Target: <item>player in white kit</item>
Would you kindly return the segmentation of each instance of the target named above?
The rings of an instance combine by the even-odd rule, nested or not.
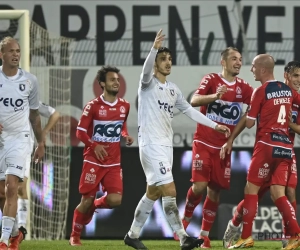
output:
[[[19,184],[18,193],[18,209],[17,213],[18,219],[18,228],[22,233],[24,238],[27,233],[26,227],[28,211],[29,202],[26,189],[28,177],[30,176],[30,171],[32,151],[34,146],[34,134],[32,128],[31,130],[30,137],[30,141],[29,152],[26,159],[26,164],[23,181]],[[41,116],[48,119],[47,123],[43,129],[43,133],[45,140],[49,131],[55,126],[58,121],[60,116],[59,112],[52,107],[41,102],[39,102],[39,112]]]
[[[5,198],[2,221],[2,233],[0,241],[0,250],[5,250],[9,247],[10,250],[18,249],[18,238],[19,234],[18,225],[16,217],[17,209],[17,195],[19,183],[23,179],[30,140],[30,123],[31,123],[38,145],[34,154],[34,161],[39,162],[44,155],[44,141],[42,131],[41,122],[38,110],[39,106],[38,85],[36,77],[20,68],[19,69],[20,54],[20,47],[17,41],[10,37],[6,37],[0,43],[0,56],[3,64],[0,68],[0,123],[3,127],[0,139],[0,193],[2,196],[2,203]]]
[[[138,133],[140,157],[141,163],[147,179],[147,188],[146,193],[140,201],[136,209],[133,222],[129,231],[126,235],[124,239],[125,244],[130,246],[135,249],[147,249],[139,239],[140,233],[153,208],[155,201],[161,197],[163,208],[166,218],[174,232],[179,236],[181,249],[188,250],[198,247],[203,243],[203,239],[196,239],[188,236],[183,227],[179,214],[176,202],[176,190],[172,175],[173,155],[173,144],[172,146],[173,132],[171,124],[173,116],[173,109],[176,108],[196,122],[215,129],[219,132],[229,134],[230,130],[225,126],[219,125],[208,118],[193,108],[184,98],[178,87],[173,83],[166,80],[166,76],[170,74],[172,62],[171,51],[166,48],[161,46],[164,36],[161,29],[157,35],[154,42],[153,47],[145,61],[142,72],[138,92]]]

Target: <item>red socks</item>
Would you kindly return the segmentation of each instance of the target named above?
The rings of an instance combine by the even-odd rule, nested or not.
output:
[[[85,225],[85,221],[86,215],[80,212],[76,209],[75,208],[73,217],[72,230],[71,237],[76,236],[80,236],[84,225]]]
[[[232,224],[237,227],[241,224],[243,217],[243,212],[244,200],[242,200],[238,205],[235,211],[234,215],[232,219]]]
[[[200,228],[204,231],[210,231],[215,220],[218,207],[218,203],[216,202],[211,201],[208,197],[207,195],[203,206],[203,213],[202,211],[203,216],[202,223],[202,228]]]
[[[244,198],[243,211],[243,228],[241,237],[242,239],[246,239],[250,236],[252,235],[252,230],[253,222],[255,218],[257,212],[258,202],[258,195],[255,195],[245,194]]]
[[[191,218],[195,209],[199,203],[200,203],[202,199],[202,195],[197,196],[193,191],[191,186],[190,189],[188,191],[186,199],[186,203],[185,207],[184,216],[188,218]]]
[[[296,208],[296,202],[293,202],[293,205],[289,202],[286,196],[282,196],[275,201],[275,205],[276,205],[278,209],[281,214],[285,225],[288,225],[288,232],[290,235],[291,236],[296,236],[300,231],[297,221],[296,217],[296,213],[294,209],[295,206]]]

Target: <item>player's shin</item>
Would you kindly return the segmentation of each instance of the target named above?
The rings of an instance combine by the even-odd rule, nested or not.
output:
[[[170,225],[173,231],[177,234],[179,238],[181,243],[185,240],[186,236],[188,236],[183,227],[183,226],[179,213],[176,202],[176,197],[166,196],[167,197],[162,197],[162,202],[163,208],[166,218]]]
[[[242,200],[238,205],[234,213],[234,215],[232,219],[232,223],[235,227],[239,227],[240,223],[242,222],[243,214],[243,210],[244,200]]]
[[[210,231],[215,220],[218,207],[218,203],[213,201],[207,196],[203,206],[203,213],[202,226],[200,234],[202,236],[208,236],[209,232]]]
[[[141,231],[153,208],[155,201],[152,200],[146,197],[146,194],[145,194],[140,201],[135,211],[134,218],[133,222],[129,231],[128,234],[129,237],[135,239],[139,238],[140,234]]]
[[[82,213],[76,208],[74,211],[72,227],[72,231],[71,236],[78,236],[80,237],[82,231],[85,224],[85,219],[86,217],[84,213]]]
[[[185,208],[184,213],[184,219],[189,222],[191,219],[194,211],[197,206],[198,206],[202,199],[202,194],[198,195],[194,193],[192,188],[191,186],[187,193]]]
[[[250,194],[245,194],[243,210],[243,228],[241,237],[242,239],[246,239],[252,235],[252,230],[253,222],[255,218],[257,212],[258,204],[258,195]]]

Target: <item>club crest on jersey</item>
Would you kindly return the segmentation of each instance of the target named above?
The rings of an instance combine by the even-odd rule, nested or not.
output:
[[[173,97],[175,94],[175,93],[174,89],[170,89],[170,92]]]
[[[125,107],[123,106],[120,107],[120,112],[123,113],[127,112],[126,111]]]
[[[26,90],[25,89],[25,84],[19,84],[19,89],[22,91]]]
[[[236,98],[242,98],[242,94],[241,96],[242,92],[242,91],[240,87],[238,86],[236,89],[236,95],[237,93]]]

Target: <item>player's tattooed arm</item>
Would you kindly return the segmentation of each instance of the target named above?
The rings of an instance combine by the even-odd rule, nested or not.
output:
[[[33,131],[36,139],[39,144],[44,142],[44,138],[42,130],[41,121],[40,115],[38,109],[36,110],[30,109],[30,112],[29,119],[32,126]]]

